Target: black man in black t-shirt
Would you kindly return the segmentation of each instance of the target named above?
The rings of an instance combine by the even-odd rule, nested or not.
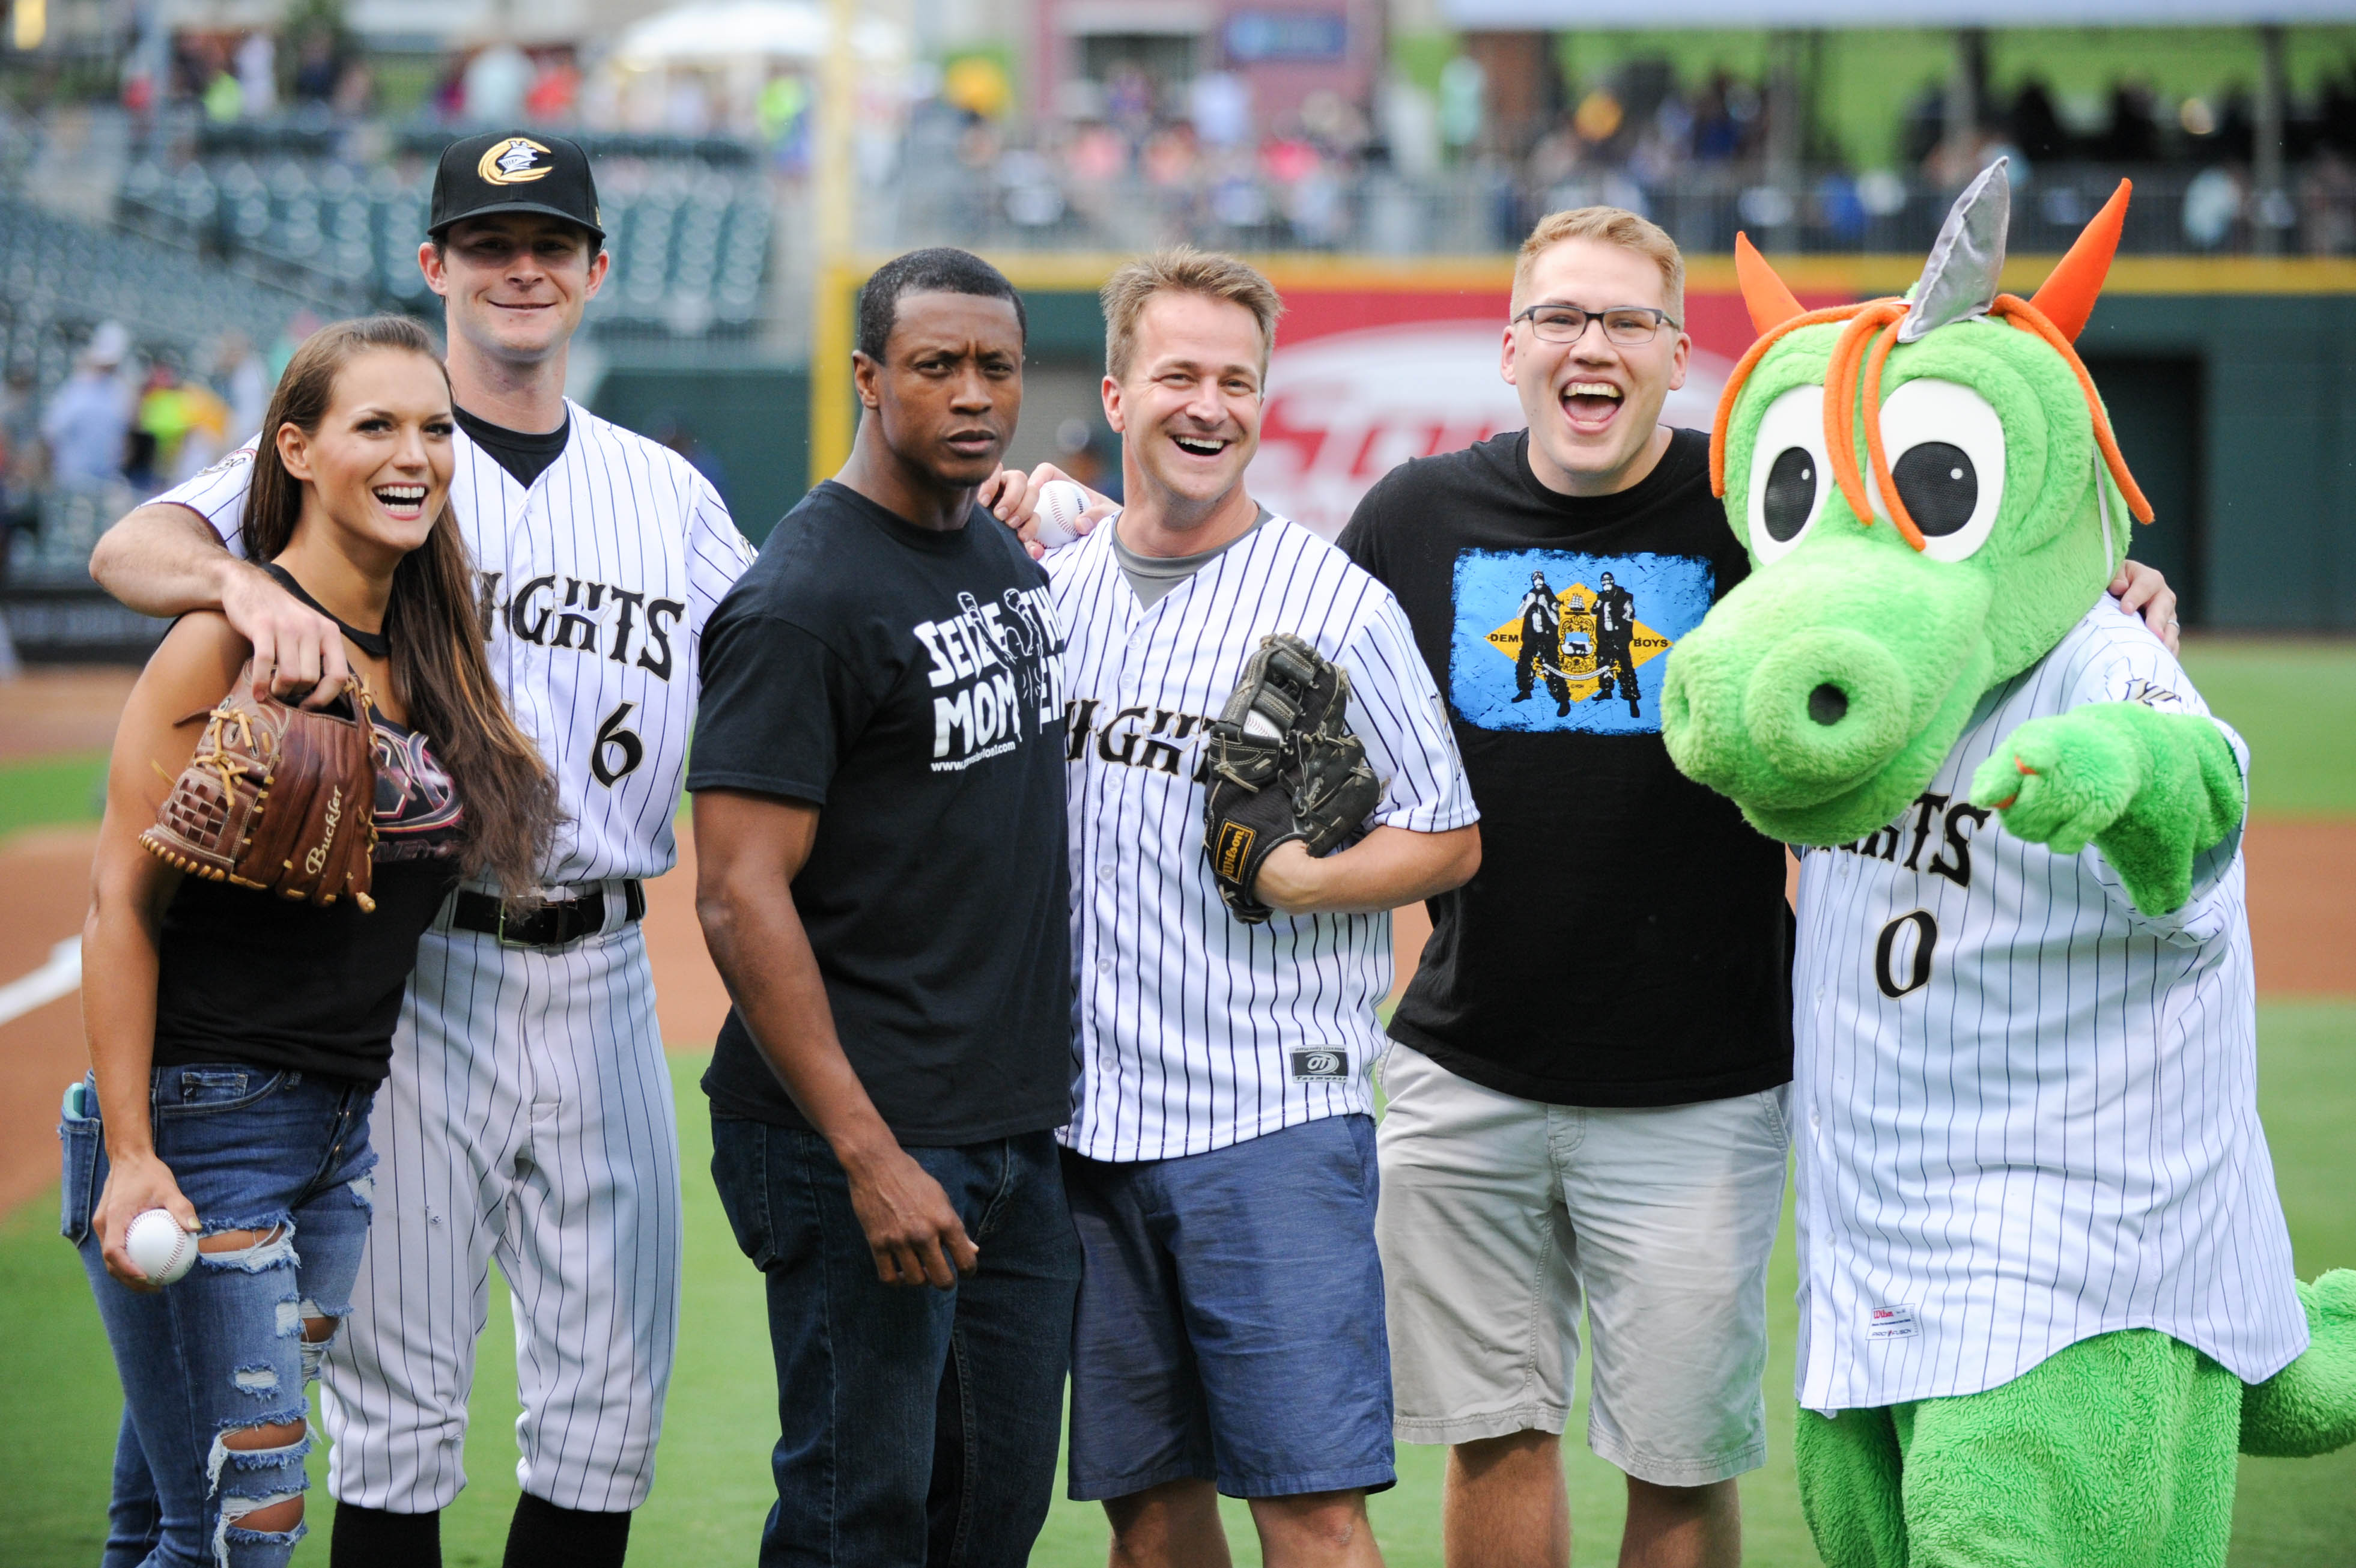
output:
[[[790,511],[713,616],[701,645],[703,703],[687,786],[695,795],[699,916],[734,1003],[702,1084],[712,1101],[715,1183],[740,1244],[765,1276],[782,1431],[761,1560],[855,1564],[1023,1563],[1050,1506],[1081,1260],[1054,1133],[1071,1118],[1071,1004],[1060,648],[1044,575],[980,503],[1020,504],[1021,480],[998,470],[1021,405],[1024,315],[1012,285],[979,257],[936,248],[888,262],[862,290],[853,378],[864,409],[851,459]]]

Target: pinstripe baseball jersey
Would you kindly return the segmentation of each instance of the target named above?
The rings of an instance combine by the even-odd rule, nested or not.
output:
[[[1975,1392],[2007,1382],[2077,1340],[2130,1327],[2154,1328],[2200,1348],[2249,1382],[2270,1377],[2307,1345],[2289,1241],[2256,1109],[2254,983],[2238,831],[2199,861],[2190,901],[2158,918],[2140,914],[2095,846],[2068,857],[2002,832],[2000,818],[1967,800],[1972,772],[2023,722],[2096,702],[2139,701],[2162,711],[2208,714],[2181,668],[2139,621],[2105,597],[2038,665],[1987,694],[1937,776],[1897,821],[1854,844],[1806,851],[1802,858],[1795,996],[1801,1291],[1800,1403],[1821,1412]],[[2246,772],[2247,748],[2220,723]]]
[[[1259,639],[1276,631],[1298,633],[1350,672],[1349,720],[1385,789],[1369,823],[1437,833],[1478,820],[1443,705],[1396,598],[1337,550],[1297,524],[1274,517],[1145,607],[1121,572],[1109,523],[1044,560],[1065,628],[1076,1110],[1062,1140],[1092,1159],[1138,1161],[1199,1154],[1323,1116],[1370,1112],[1367,1075],[1384,1043],[1374,1009],[1392,984],[1390,915],[1278,917],[1257,927],[1235,920],[1220,900],[1204,846],[1203,728],[1225,705]]]
[[[490,665],[519,722],[554,772],[568,822],[560,829],[542,878],[550,886],[661,875],[677,858],[672,825],[696,703],[699,639],[711,613],[753,556],[712,488],[679,455],[566,402],[571,435],[556,461],[526,488],[460,429],[454,431],[453,509],[476,562]],[[193,479],[155,499],[197,510],[232,550],[241,552],[243,515],[254,450],[251,443]]]

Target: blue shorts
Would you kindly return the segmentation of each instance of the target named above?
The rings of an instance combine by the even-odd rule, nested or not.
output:
[[[1106,1164],[1064,1151],[1066,1183],[1085,1259],[1075,1324],[1068,1473],[1070,1497],[1084,1500],[1124,1498],[1175,1479],[1208,1478],[1230,1497],[1268,1498],[1345,1489],[1380,1490],[1394,1485],[1392,1397],[1381,1270],[1373,1233],[1378,1186],[1373,1120],[1350,1114],[1301,1124],[1203,1155],[1151,1162]]]

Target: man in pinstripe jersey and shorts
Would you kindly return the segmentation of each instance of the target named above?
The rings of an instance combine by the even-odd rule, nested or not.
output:
[[[1479,828],[1443,708],[1396,600],[1306,529],[1258,507],[1242,484],[1260,431],[1262,388],[1279,299],[1264,277],[1233,259],[1182,250],[1133,262],[1107,284],[1106,415],[1122,437],[1127,510],[1044,561],[1065,630],[1077,1107],[1066,1133],[1065,1175],[1085,1257],[1074,1344],[1069,1478],[1073,1497],[1104,1500],[1124,1564],[1226,1562],[1215,1492],[1247,1498],[1269,1564],[1377,1563],[1363,1498],[1393,1483],[1389,1372],[1374,1230],[1376,1176],[1368,1074],[1384,1044],[1374,1010],[1391,984],[1389,909],[1462,883],[1479,865]],[[1362,839],[1320,860],[1292,843],[1269,857],[1252,892],[1279,913],[1266,924],[1242,924],[1222,905],[1204,848],[1203,734],[1265,635],[1295,633],[1349,671],[1351,723],[1386,789]]]
[[[369,1241],[354,1303],[323,1369],[337,1568],[438,1563],[438,1514],[465,1485],[461,1448],[493,1257],[512,1288],[519,1357],[520,1487],[505,1561],[584,1567],[623,1561],[631,1511],[647,1497],[676,1337],[681,1219],[674,1112],[642,933],[643,879],[669,869],[676,857],[671,825],[697,695],[698,645],[706,618],[751,559],[721,499],[683,459],[563,398],[568,341],[609,268],[588,160],[566,140],[507,132],[455,142],[442,156],[420,267],[444,302],[457,424],[452,509],[476,560],[492,670],[553,771],[569,817],[535,889],[461,888],[423,940],[371,1131],[380,1154]],[[346,678],[337,632],[240,558],[251,446],[128,516],[100,543],[92,574],[128,605],[154,615],[220,607],[285,693],[323,703]]]

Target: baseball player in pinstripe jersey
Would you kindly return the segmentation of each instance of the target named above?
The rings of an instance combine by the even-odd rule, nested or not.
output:
[[[380,1153],[369,1245],[348,1321],[323,1372],[337,1568],[438,1562],[438,1513],[461,1489],[467,1402],[494,1257],[512,1287],[518,1341],[521,1490],[506,1562],[620,1563],[633,1510],[647,1496],[676,1336],[681,1219],[674,1112],[643,940],[641,879],[669,869],[704,621],[751,558],[720,499],[683,459],[562,398],[568,341],[609,268],[587,158],[565,140],[504,133],[455,142],[442,156],[421,268],[445,304],[451,381],[459,412],[452,503],[476,560],[492,670],[554,773],[569,816],[536,889],[462,888],[423,940],[371,1132]],[[149,614],[221,607],[284,691],[331,692],[346,674],[335,632],[238,559],[251,448],[134,512],[102,541],[91,571],[117,596]]]
[[[1178,250],[1130,263],[1107,285],[1106,414],[1122,438],[1127,510],[1044,562],[1066,631],[1077,1100],[1064,1167],[1085,1259],[1074,1346],[1069,1475],[1073,1497],[1105,1500],[1120,1563],[1196,1563],[1226,1560],[1215,1494],[1247,1497],[1269,1563],[1376,1563],[1363,1496],[1393,1483],[1388,1364],[1373,1225],[1376,1180],[1368,1074],[1384,1044],[1374,1009],[1391,984],[1389,909],[1463,882],[1479,865],[1477,817],[1440,701],[1396,600],[1328,543],[1253,502],[1241,481],[1256,446],[1277,296],[1263,277],[1232,259]],[[1269,855],[1251,893],[1279,912],[1267,925],[1242,924],[1223,906],[1204,846],[1203,736],[1263,636],[1298,634],[1350,674],[1349,719],[1386,789],[1363,839],[1322,859],[1290,843]]]

